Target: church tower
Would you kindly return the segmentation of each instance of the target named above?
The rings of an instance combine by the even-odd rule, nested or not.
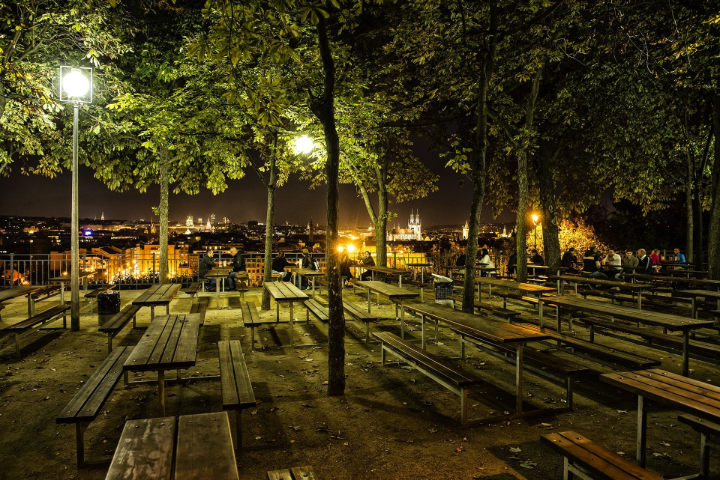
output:
[[[462,238],[463,240],[467,240],[469,235],[469,224],[466,220],[466,222],[462,230]]]
[[[422,230],[421,221],[419,215],[419,210],[415,215],[411,212],[410,219],[408,225],[408,229],[413,231],[413,240],[422,240]]]

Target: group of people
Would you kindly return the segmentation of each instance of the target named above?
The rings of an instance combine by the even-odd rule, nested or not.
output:
[[[292,263],[287,260],[284,252],[279,252],[272,261],[271,268],[273,274],[279,274],[282,281],[290,281],[292,274],[285,269],[289,267],[299,267],[319,271],[319,266],[307,249],[302,249],[302,256],[297,263]],[[238,272],[247,272],[245,256],[235,247],[231,247],[229,251],[231,258],[229,265],[232,269],[225,281],[226,290],[233,290],[240,287],[236,279]],[[206,283],[206,289],[211,290],[215,289],[217,285],[215,278],[207,278],[208,273],[217,266],[214,257],[215,253],[213,249],[207,249],[199,264],[198,277]],[[354,264],[350,259],[346,250],[340,254],[340,273],[346,283],[354,277],[349,267],[356,266],[375,266],[374,259],[369,251],[364,252],[360,264]],[[313,288],[305,276],[301,276],[301,287],[305,289]],[[372,273],[366,269],[360,276],[360,280],[368,280]]]
[[[586,273],[591,277],[609,279],[615,279],[625,270],[632,270],[636,273],[654,273],[660,265],[660,259],[659,250],[654,250],[648,255],[646,249],[638,249],[636,256],[632,250],[625,250],[625,255],[621,257],[615,250],[609,249],[604,257],[596,246],[592,246],[584,253],[582,262],[583,266],[582,272]],[[575,267],[578,261],[574,248],[570,248],[564,254],[561,260],[561,266],[567,268],[567,273],[580,273]],[[674,248],[674,261],[680,263],[686,263],[686,259],[679,249]]]

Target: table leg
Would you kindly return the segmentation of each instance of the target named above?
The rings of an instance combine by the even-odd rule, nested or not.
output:
[[[691,318],[695,319],[697,318],[696,301],[696,297],[692,297],[691,300]]]
[[[166,306],[166,315],[169,315],[169,302]]]
[[[637,306],[639,310],[642,309],[642,298],[641,291],[637,291]]]
[[[403,276],[401,273],[399,276],[399,287],[402,288],[402,280]]]
[[[314,299],[315,297],[315,276],[313,276],[312,279],[312,295]]]
[[[220,291],[220,281],[222,280],[221,278],[217,278],[216,281],[216,308],[219,309],[220,309],[219,303],[220,295],[219,297]]]
[[[557,331],[559,333],[561,333],[561,316],[560,307],[558,304],[556,307]]]
[[[279,322],[279,304],[276,300],[276,322],[280,323]]]
[[[686,329],[683,333],[683,376],[688,377],[689,375],[689,339],[690,331]]]
[[[522,411],[522,406],[523,396],[522,392],[523,370],[523,356],[524,348],[523,344],[517,344],[516,349],[516,413],[521,415]]]
[[[154,319],[154,306],[151,306],[151,323]]]
[[[374,269],[371,273],[371,277],[372,281],[375,281],[375,273]]]
[[[158,392],[159,400],[159,408],[160,416],[163,417],[165,416],[165,374],[164,370],[158,370],[158,384],[159,394]]]
[[[538,304],[539,324],[542,332],[544,332],[544,328],[543,309],[543,304],[542,299],[540,294],[538,297]]]
[[[294,332],[293,327],[294,323],[294,313],[293,308],[294,302],[289,302],[290,324],[290,341],[291,347],[294,343]]]
[[[421,346],[423,350],[426,350],[426,321],[425,315],[421,315],[421,323],[422,341]]]
[[[646,459],[646,448],[647,438],[646,434],[647,430],[647,419],[646,402],[643,396],[639,394],[638,399],[637,426],[637,443],[636,460],[638,465],[643,468],[645,467]]]
[[[400,311],[401,331],[401,335],[402,339],[404,339],[405,321],[404,306],[402,300],[400,303]]]
[[[367,289],[367,307],[368,313],[371,313],[371,293],[370,289]]]

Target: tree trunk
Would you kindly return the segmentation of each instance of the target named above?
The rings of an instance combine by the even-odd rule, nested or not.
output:
[[[376,249],[376,265],[386,267],[387,265],[387,231],[388,209],[387,174],[387,159],[384,159],[382,167],[379,168],[377,173],[378,181],[378,214],[375,223]]]
[[[266,226],[264,256],[264,263],[263,282],[272,283],[272,261],[274,218],[274,205],[275,185],[267,187],[268,194],[267,199]],[[261,305],[261,310],[270,310],[271,306],[270,295],[268,290],[263,288],[263,293]]]
[[[685,184],[686,202],[686,222],[687,220],[686,229],[687,234],[686,243],[686,260],[689,264],[694,261],[694,257],[693,253],[694,251],[693,236],[694,224],[693,220],[694,216],[693,211],[693,191],[692,187],[693,181],[693,164],[688,153],[686,180]]]
[[[469,231],[466,247],[466,259],[463,284],[463,299],[462,310],[467,313],[474,313],[475,271],[477,256],[479,225],[481,220],[482,207],[484,203],[487,147],[488,143],[488,91],[494,65],[497,27],[497,9],[494,1],[490,5],[490,20],[489,43],[480,72],[477,111],[477,120],[473,169],[472,173],[473,185],[473,193],[468,224]]]
[[[720,280],[720,194],[717,192],[720,187],[720,147],[718,140],[720,137],[720,93],[715,93],[712,104],[712,124],[714,140],[714,161],[712,169],[711,200],[711,209],[710,222],[708,234],[708,257],[709,279]]]
[[[554,179],[553,158],[545,152],[541,152],[538,158],[538,173],[542,228],[545,260],[547,265],[556,268],[560,266],[561,258],[561,252],[559,238],[559,234]]]
[[[327,195],[326,263],[327,267],[329,324],[328,331],[328,362],[329,372],[327,393],[331,396],[343,395],[345,388],[345,350],[344,346],[345,322],[342,298],[342,289],[340,265],[337,249],[338,237],[339,199],[339,169],[340,155],[339,138],[336,128],[334,110],[335,65],[328,37],[326,20],[321,14],[317,26],[318,42],[324,73],[324,85],[322,97],[313,97],[310,101],[310,107],[323,125],[327,154],[326,167]]]
[[[160,185],[159,224],[159,246],[160,250],[159,271],[159,284],[170,283],[169,274],[168,241],[169,194],[169,187],[170,179],[169,177],[168,152],[164,150],[160,152],[161,158],[159,177]]]

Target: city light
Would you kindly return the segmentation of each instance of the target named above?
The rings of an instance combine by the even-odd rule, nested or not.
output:
[[[310,137],[306,135],[301,136],[296,138],[294,142],[294,150],[296,154],[309,154],[314,150],[315,146],[314,141]]]

